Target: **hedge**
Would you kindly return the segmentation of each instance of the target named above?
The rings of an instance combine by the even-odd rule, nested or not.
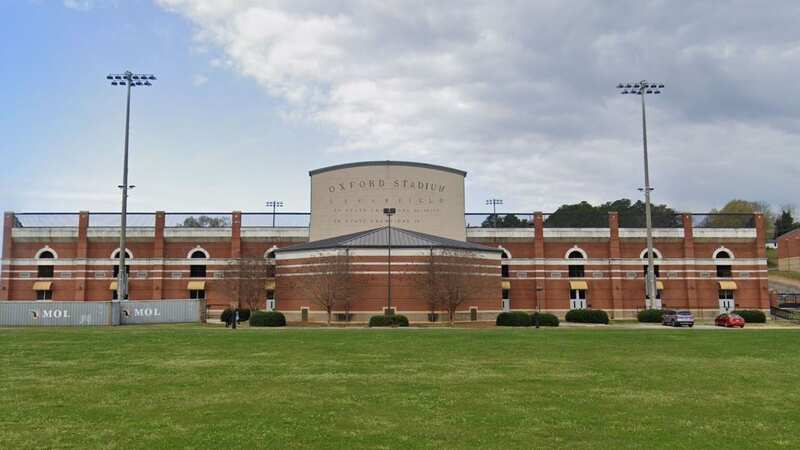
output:
[[[239,309],[239,323],[249,320],[252,312],[248,309]],[[220,319],[221,322],[227,322],[229,317],[234,314],[234,310],[229,308],[225,308],[221,314]]]
[[[641,311],[637,314],[637,318],[639,322],[652,323],[662,323],[664,311],[660,309],[646,309]]]
[[[736,310],[732,313],[739,315],[744,319],[746,323],[766,323],[766,315],[762,311],[758,310]]]
[[[524,327],[531,326],[531,317],[527,313],[519,311],[514,312],[503,312],[498,315],[496,321],[496,325],[499,326]]]
[[[609,320],[608,314],[604,310],[594,309],[574,309],[568,311],[565,316],[565,320],[568,322],[581,323],[608,324]]]
[[[406,316],[402,315],[395,314],[390,316],[382,315],[376,315],[371,317],[369,321],[369,327],[381,327],[390,326],[407,327],[409,326],[409,322]]]
[[[531,325],[535,326],[538,318],[538,322],[539,326],[558,327],[560,322],[557,316],[549,313],[543,313],[535,312],[530,317],[531,321]]]
[[[286,326],[286,318],[282,313],[275,311],[253,311],[249,317],[249,325],[255,327],[281,327]]]

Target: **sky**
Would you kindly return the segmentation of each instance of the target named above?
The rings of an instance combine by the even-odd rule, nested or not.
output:
[[[125,89],[108,84],[106,74],[128,70],[157,75],[153,87],[135,88],[131,100],[130,211],[265,211],[265,200],[283,200],[286,212],[309,210],[309,169],[362,160],[406,160],[446,165],[467,171],[465,208],[472,212],[486,211],[485,199],[502,198],[504,212],[552,211],[562,204],[584,200],[597,203],[624,197],[638,199],[643,182],[641,105],[637,96],[618,95],[617,83],[645,79],[665,83],[662,95],[646,97],[653,201],[684,211],[701,212],[720,207],[731,198],[766,201],[777,207],[796,203],[800,170],[800,82],[800,3],[793,1],[532,1],[162,0],[4,0],[0,4],[0,209],[18,211],[114,211],[119,210],[124,123]]]

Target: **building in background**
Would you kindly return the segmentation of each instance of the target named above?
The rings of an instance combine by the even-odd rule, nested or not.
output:
[[[777,238],[777,245],[778,267],[779,271],[791,271],[800,272],[800,229],[796,229],[782,235]]]
[[[550,225],[544,213],[516,213],[518,227],[484,227],[486,215],[464,213],[464,172],[449,168],[417,163],[382,161],[342,165],[311,171],[312,209],[310,213],[278,213],[275,227],[272,213],[136,213],[128,215],[129,296],[130,300],[205,298],[213,309],[227,307],[232,301],[230,278],[237,276],[232,264],[242,258],[264,258],[271,268],[263,285],[263,307],[273,307],[287,314],[290,321],[305,317],[322,320],[324,314],[301,280],[311,281],[325,256],[348,254],[355,286],[349,311],[334,310],[335,316],[360,318],[382,312],[388,300],[388,284],[394,283],[394,309],[414,320],[427,320],[430,310],[418,282],[433,256],[457,252],[460,262],[492,285],[476,287],[473,297],[458,306],[459,318],[493,319],[502,310],[547,311],[562,315],[569,309],[588,308],[605,309],[615,318],[632,317],[645,306],[645,229],[626,227],[614,212],[609,214],[607,226],[587,228],[577,224]],[[5,213],[0,300],[44,300],[97,301],[115,298],[120,214],[83,212],[71,214],[43,214]],[[769,309],[764,220],[758,213],[746,228],[706,228],[695,214],[681,214],[671,227],[654,229],[658,301],[662,307],[690,309],[704,318],[732,309]],[[392,254],[389,262],[388,231],[383,213],[385,207],[397,208],[392,220]],[[787,257],[791,245],[779,240],[779,254]]]

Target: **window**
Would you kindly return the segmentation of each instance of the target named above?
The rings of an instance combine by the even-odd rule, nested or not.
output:
[[[731,254],[726,250],[719,250],[714,257],[714,258],[719,259],[729,259],[731,258]]]
[[[40,278],[53,278],[54,276],[54,266],[52,265],[40,265],[39,267],[38,265],[37,276]]]
[[[660,275],[659,265],[655,264],[654,265],[654,273],[655,277],[659,277]],[[648,266],[644,264],[643,269],[643,276],[646,277],[647,275],[648,270]]]
[[[119,275],[119,265],[114,265],[113,268],[113,278],[117,278]],[[126,263],[125,269],[127,275],[131,274],[130,273],[130,265],[127,265]]]
[[[275,296],[275,291],[272,289],[268,289],[267,292],[267,300],[274,300]]]
[[[510,298],[510,294],[509,289],[502,289],[502,298],[503,300],[507,300]]]
[[[190,277],[195,278],[205,278],[206,276],[206,266],[204,265],[194,265],[190,266]]]
[[[48,250],[45,250],[40,253],[38,257],[40,259],[54,259],[54,253]]]
[[[50,290],[39,290],[35,292],[37,293],[37,300],[52,300],[52,291]]]
[[[583,265],[570,265],[569,268],[569,277],[572,278],[581,278],[585,277],[585,269]]]
[[[205,299],[205,290],[190,290],[190,299]]]
[[[720,291],[719,289],[719,299],[722,300],[733,300],[734,298],[734,291],[732,290],[721,289]]]
[[[116,290],[112,290],[112,300],[114,300],[118,299],[118,291]],[[125,299],[126,300],[130,299],[129,298],[129,295],[126,294]]]
[[[509,267],[507,264],[503,264],[503,260],[504,260],[508,259],[508,255],[504,250],[501,256],[501,277],[504,278],[508,278],[509,276]]]
[[[731,278],[732,276],[732,266],[728,265],[717,265],[716,269],[718,278]]]
[[[112,258],[113,259],[114,259],[118,260],[120,256],[120,250],[118,249],[113,253]],[[125,254],[126,261],[128,259],[133,259],[130,251],[126,249]]]
[[[587,291],[583,289],[571,289],[570,292],[570,297],[571,299],[580,300],[585,300]]]

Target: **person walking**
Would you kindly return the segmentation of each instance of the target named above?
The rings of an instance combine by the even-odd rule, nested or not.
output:
[[[232,315],[233,317],[233,324],[232,328],[235,329],[237,328],[237,325],[239,321],[239,311],[238,307],[237,307]]]

